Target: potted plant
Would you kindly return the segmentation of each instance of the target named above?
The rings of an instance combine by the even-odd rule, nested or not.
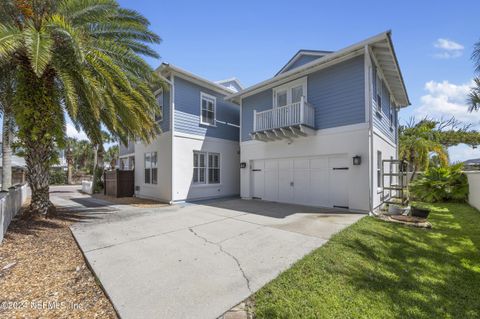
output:
[[[430,211],[430,209],[423,207],[416,206],[412,206],[411,209],[411,216],[415,217],[424,218],[428,218]]]
[[[390,204],[388,208],[388,213],[392,215],[400,215],[404,214],[407,209],[408,208],[397,204]]]

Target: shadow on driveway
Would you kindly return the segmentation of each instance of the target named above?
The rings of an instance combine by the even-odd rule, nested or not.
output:
[[[283,219],[291,215],[298,214],[315,214],[317,218],[325,218],[334,217],[347,214],[359,214],[345,209],[321,207],[315,207],[292,204],[281,203],[258,200],[246,200],[238,198],[228,198],[223,200],[208,200],[195,202],[195,204],[231,210],[240,212],[254,214],[274,218]]]

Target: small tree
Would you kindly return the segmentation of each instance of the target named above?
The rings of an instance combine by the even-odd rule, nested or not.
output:
[[[443,167],[448,165],[448,147],[462,144],[466,144],[474,147],[480,144],[480,133],[474,130],[471,130],[470,125],[465,125],[453,118],[446,120],[436,120],[425,118],[418,122],[411,118],[408,124],[400,126],[399,131],[399,143],[400,147],[399,152],[400,158],[410,162],[410,171],[413,172],[411,179],[415,179],[415,174],[420,170],[427,170],[434,156],[434,161],[438,166]]]

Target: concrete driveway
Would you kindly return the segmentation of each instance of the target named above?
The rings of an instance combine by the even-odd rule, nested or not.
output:
[[[312,250],[322,245],[335,233],[360,219],[364,215],[329,209],[322,209],[292,205],[235,199],[229,199],[151,209],[132,209],[117,206],[89,208],[87,212],[95,218],[73,225],[72,231],[87,259],[122,318],[217,318],[253,293]],[[104,213],[96,214],[96,209],[104,209]],[[89,198],[82,198],[85,204]],[[78,204],[78,200],[69,198]]]

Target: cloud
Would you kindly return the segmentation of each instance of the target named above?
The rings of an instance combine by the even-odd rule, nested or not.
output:
[[[437,50],[437,53],[434,54],[435,57],[444,59],[455,58],[459,57],[463,54],[464,46],[454,41],[447,39],[443,38],[439,38],[434,42],[434,46]]]
[[[457,162],[462,162],[466,160],[471,159],[480,158],[480,148],[475,149],[467,145],[459,145],[451,147],[450,147],[448,151],[449,151],[450,162],[454,163]]]
[[[454,84],[447,81],[440,82],[430,81],[426,83],[424,89],[427,93],[420,98],[421,105],[415,110],[415,117],[418,119],[426,116],[437,119],[443,118],[446,119],[453,117],[460,121],[467,124],[471,124],[473,128],[480,130],[480,112],[475,112],[470,113],[468,110],[467,99],[468,94],[471,88],[474,84],[473,80],[463,84]]]
[[[80,130],[81,131],[77,131],[77,130],[73,124],[69,123],[67,123],[66,126],[66,132],[68,137],[72,137],[77,139],[80,140],[89,140],[87,136],[84,131]]]

